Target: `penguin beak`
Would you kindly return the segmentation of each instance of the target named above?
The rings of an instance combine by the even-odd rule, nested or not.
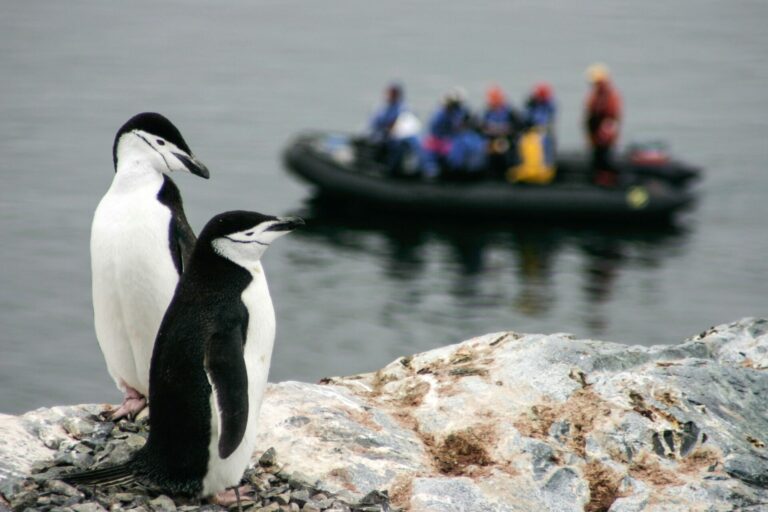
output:
[[[211,176],[206,166],[196,158],[193,156],[182,153],[174,152],[173,155],[182,162],[189,171],[193,174],[201,177],[207,179]]]
[[[269,226],[265,231],[271,231],[288,232],[293,230],[305,224],[304,220],[298,217],[281,217],[277,219],[277,222]]]

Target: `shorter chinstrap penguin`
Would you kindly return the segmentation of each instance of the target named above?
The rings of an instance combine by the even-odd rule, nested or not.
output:
[[[300,218],[279,218],[252,212],[234,211],[216,215],[203,229],[159,329],[153,353],[150,375],[150,428],[147,443],[125,465],[66,476],[64,480],[73,483],[116,485],[133,481],[174,494],[202,496],[225,495],[224,489],[238,485],[254,451],[258,414],[266,386],[275,334],[275,317],[261,258],[271,242],[304,223]]]
[[[146,404],[149,385],[149,369],[153,346],[159,325],[195,243],[195,236],[185,217],[179,190],[167,174],[176,171],[189,172],[204,178],[210,177],[207,168],[196,159],[179,131],[168,119],[157,113],[142,113],[131,118],[116,133],[113,148],[114,177],[111,186],[98,205],[92,222],[91,237],[92,292],[96,335],[110,374],[124,395],[123,403],[112,415],[113,419],[138,413]]]

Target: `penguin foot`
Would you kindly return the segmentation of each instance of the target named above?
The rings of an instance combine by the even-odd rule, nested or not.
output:
[[[242,512],[241,501],[253,502],[254,501],[251,495],[254,491],[253,487],[249,485],[245,485],[238,487],[233,487],[215,494],[211,499],[214,504],[228,508],[236,503],[239,509],[237,510]]]
[[[124,417],[128,417],[130,419],[134,419],[138,413],[142,411],[147,406],[147,398],[133,388],[127,386],[121,406],[110,414],[110,420],[115,421]]]

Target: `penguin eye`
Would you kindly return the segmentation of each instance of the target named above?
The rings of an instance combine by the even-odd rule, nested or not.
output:
[[[161,139],[157,139],[156,141],[158,145],[162,146],[165,145],[165,141]]]
[[[246,236],[253,236],[254,232],[252,231],[245,233]]]

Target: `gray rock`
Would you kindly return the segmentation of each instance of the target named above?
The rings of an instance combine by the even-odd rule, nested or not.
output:
[[[161,495],[149,501],[150,505],[154,511],[163,512],[172,512],[177,510],[175,504],[171,498],[165,495]]]
[[[277,464],[277,456],[276,452],[274,448],[270,447],[269,449],[265,451],[259,459],[258,462],[260,466],[265,467],[273,466]]]
[[[322,385],[287,382],[268,386],[256,441],[270,450],[256,456],[257,467],[246,475],[259,491],[259,502],[249,510],[344,510],[391,506],[362,499],[374,491],[389,491],[393,505],[416,511],[609,510],[616,511],[756,509],[768,502],[768,419],[764,404],[768,391],[768,320],[746,319],[709,329],[681,344],[639,347],[576,338],[566,334],[526,335],[511,332],[491,334],[398,360],[374,373],[329,379]],[[67,464],[62,471],[95,463],[114,464],[124,461],[145,443],[147,421],[111,423],[96,421],[101,406],[75,406],[36,410],[18,417],[0,415],[0,490],[15,509],[87,506],[78,490],[50,491],[51,464]],[[169,506],[138,495],[123,505],[160,511]],[[102,507],[114,502],[114,495],[96,494]],[[207,504],[199,509],[222,510]],[[34,480],[23,477],[38,472]]]
[[[105,510],[100,504],[92,502],[87,503],[83,503],[72,505],[71,507],[74,512],[105,512]]]

